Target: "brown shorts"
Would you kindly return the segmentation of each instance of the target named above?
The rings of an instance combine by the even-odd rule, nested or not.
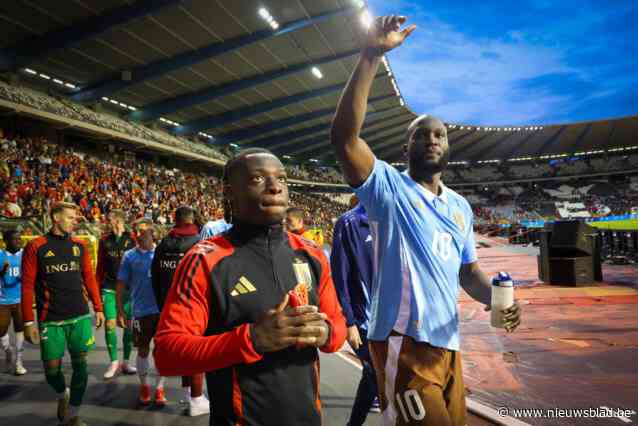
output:
[[[7,332],[12,319],[13,319],[13,326],[15,332],[22,332],[24,328],[22,317],[21,304],[11,304],[9,305],[0,305],[0,336],[4,336]]]
[[[370,341],[371,356],[375,368],[383,415],[383,425],[454,426],[462,426],[466,424],[465,388],[464,388],[460,353],[418,342],[408,336],[392,335],[385,341]]]
[[[159,319],[159,314],[155,314],[135,319],[131,322],[133,333],[133,342],[135,347],[148,346],[155,335]]]

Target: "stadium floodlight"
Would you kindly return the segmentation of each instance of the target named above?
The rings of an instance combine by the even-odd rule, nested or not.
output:
[[[319,79],[322,79],[323,77],[323,75],[319,68],[315,67],[312,67],[311,71],[314,76]]]
[[[258,13],[263,19],[268,20],[269,17],[271,17],[270,13],[264,8],[263,7],[258,10]]]
[[[137,109],[136,107],[129,105],[128,104],[127,108],[132,111],[136,111]]]
[[[102,97],[102,101],[103,100],[108,102],[109,100],[109,98],[107,97]]]
[[[283,155],[282,158],[287,159],[291,159],[291,156],[287,155]]]
[[[45,74],[41,73],[40,72],[39,77],[40,77],[46,80],[50,80],[51,78],[51,77]]]
[[[402,99],[404,98],[399,98],[399,102],[401,106],[404,106],[405,104],[404,100]]]
[[[65,82],[65,86],[70,88],[75,89],[76,87],[76,85],[67,82],[66,84]]]
[[[110,99],[109,101],[114,104],[118,105],[119,103],[119,102],[113,99]]]
[[[273,17],[268,10],[262,7],[258,11],[259,16],[263,19],[270,25],[273,30],[277,30],[279,28],[279,24]]]
[[[229,146],[233,148],[237,148],[240,146],[234,143],[230,143]]]
[[[373,19],[371,14],[370,13],[367,9],[364,9],[360,16],[360,20],[363,26],[366,30],[369,29],[372,24]]]
[[[28,73],[33,75],[37,75],[37,72],[34,70],[29,68],[25,68],[24,71]]]
[[[55,78],[53,78],[53,82],[60,85],[64,85],[64,82],[62,80]]]

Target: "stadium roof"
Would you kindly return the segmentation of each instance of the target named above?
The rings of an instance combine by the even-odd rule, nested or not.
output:
[[[236,0],[232,1],[182,0],[79,0],[72,2],[38,2],[17,0],[4,5],[0,15],[0,72],[14,72],[60,92],[72,100],[89,104],[100,103],[113,112],[133,120],[156,124],[180,135],[192,135],[222,147],[233,143],[241,147],[263,146],[282,156],[291,156],[293,162],[315,161],[332,165],[334,159],[328,138],[329,125],[340,93],[355,63],[360,39],[365,29],[361,19],[367,11],[362,0]],[[453,162],[521,158],[598,150],[631,145],[638,130],[638,117],[615,120],[537,127],[489,127],[448,123]],[[404,104],[388,63],[384,61],[374,83],[363,135],[380,158],[400,163],[406,125],[416,116]]]
[[[271,147],[276,153],[292,155],[327,142],[327,130],[339,96],[356,61],[360,37],[364,33],[362,0],[233,1],[164,1],[83,0],[75,2],[35,2],[18,0],[4,6],[0,16],[0,71],[15,71],[30,79],[49,77],[46,82],[73,100],[85,103],[103,103],[115,112],[146,123],[160,120],[159,124],[180,135],[196,135],[221,146],[230,144]],[[407,121],[413,114],[404,106],[387,65],[381,66],[374,85],[370,108],[376,123],[385,116],[394,123]],[[71,84],[54,84],[53,79]]]

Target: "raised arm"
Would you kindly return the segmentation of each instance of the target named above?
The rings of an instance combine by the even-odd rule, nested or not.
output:
[[[358,62],[340,99],[331,129],[331,141],[341,165],[346,180],[352,187],[357,187],[363,183],[372,171],[374,164],[374,155],[364,140],[359,137],[364,120],[371,87],[383,54],[402,44],[405,39],[417,26],[412,25],[399,32],[401,26],[407,18],[399,16],[378,17],[369,30]]]

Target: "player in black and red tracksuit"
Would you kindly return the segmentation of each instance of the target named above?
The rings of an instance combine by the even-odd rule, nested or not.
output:
[[[22,310],[25,323],[25,338],[32,343],[38,343],[38,332],[35,326],[32,306],[35,295],[38,319],[41,353],[46,379],[58,394],[58,419],[65,425],[79,426],[84,424],[79,417],[79,410],[88,381],[86,355],[95,344],[88,302],[90,297],[96,315],[96,327],[100,327],[104,321],[103,308],[87,245],[81,240],[70,236],[77,219],[77,206],[67,203],[59,203],[52,206],[50,214],[53,224],[50,232],[29,242],[22,256]],[[73,372],[69,391],[60,365],[66,348],[70,352]]]
[[[162,310],[168,293],[171,287],[173,278],[178,265],[188,250],[200,240],[199,228],[195,223],[195,212],[191,207],[181,206],[175,210],[175,226],[156,248],[151,268],[152,283],[156,301],[160,311]],[[193,417],[210,413],[209,402],[203,392],[203,372],[194,376],[182,376],[182,386],[185,393],[183,402],[188,406],[187,411],[188,415]]]
[[[248,149],[227,163],[224,176],[227,221],[234,226],[226,233],[201,242],[192,248],[180,264],[162,314],[156,336],[155,361],[161,374],[184,375],[206,370],[208,388],[213,389],[211,425],[236,425],[319,426],[321,422],[321,403],[319,395],[319,358],[317,349],[327,352],[338,351],[345,339],[345,322],[330,275],[329,264],[321,249],[312,242],[286,232],[281,225],[289,202],[285,170],[278,158],[263,149]],[[307,288],[309,303],[295,308],[288,305],[288,292],[296,288]]]

